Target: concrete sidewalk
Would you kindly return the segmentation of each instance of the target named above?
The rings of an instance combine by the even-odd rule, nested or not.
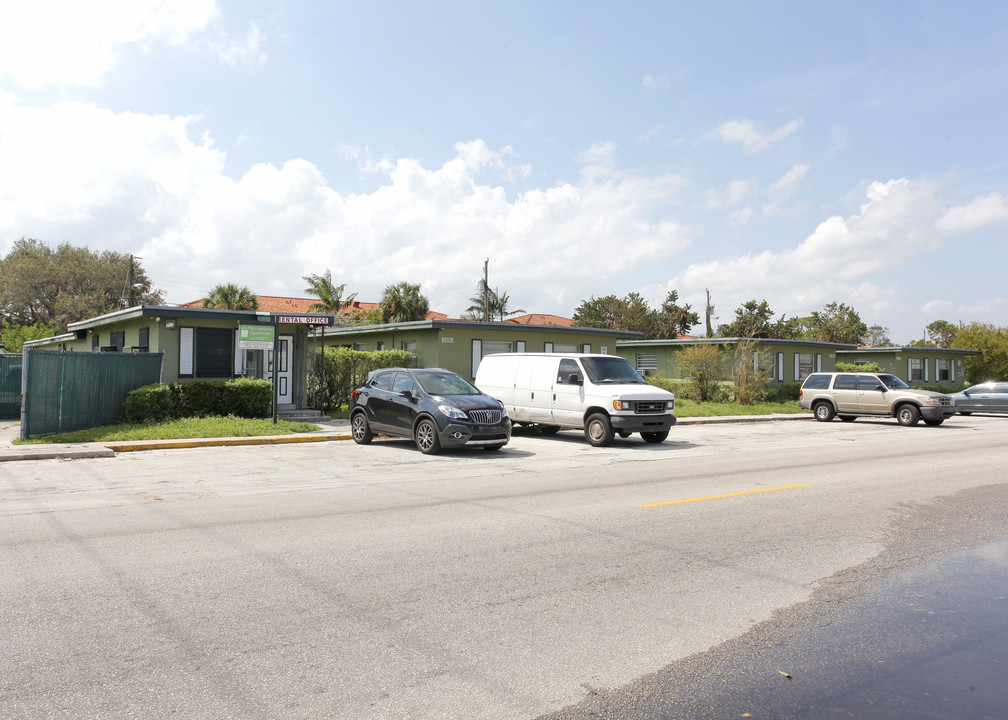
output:
[[[340,419],[328,419],[317,423],[318,431],[270,436],[207,438],[165,440],[82,443],[63,443],[16,445],[12,442],[20,437],[20,423],[13,420],[0,420],[0,461],[112,457],[117,453],[150,450],[204,447],[239,446],[333,441],[351,439],[349,421]],[[677,426],[729,423],[812,420],[813,416],[809,413],[796,414],[776,414],[760,416],[734,416],[678,418]]]

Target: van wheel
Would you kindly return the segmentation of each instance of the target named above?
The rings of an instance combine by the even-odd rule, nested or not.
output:
[[[830,422],[836,414],[831,404],[827,402],[819,402],[814,405],[812,409],[815,416],[816,420],[823,422]]]
[[[593,446],[597,447],[608,446],[612,441],[614,437],[614,431],[608,417],[601,413],[595,413],[588,417],[585,425],[584,432],[587,441]]]
[[[622,438],[627,438],[631,436],[632,434],[631,432],[624,430],[619,430],[615,432]]]
[[[665,431],[655,432],[642,432],[641,436],[643,440],[649,443],[662,443],[668,436],[670,431],[666,430]]]
[[[373,438],[373,433],[367,420],[364,412],[360,411],[353,416],[351,423],[352,437],[357,444],[369,444]]]
[[[423,418],[417,424],[414,433],[414,439],[417,446],[424,454],[436,454],[440,449],[440,443],[436,424],[429,418]]]
[[[551,425],[536,425],[540,433],[547,436],[556,434],[560,430],[559,426]]]
[[[918,409],[916,406],[909,404],[904,404],[899,407],[896,414],[897,420],[900,425],[909,426],[914,426],[920,421],[920,414]]]

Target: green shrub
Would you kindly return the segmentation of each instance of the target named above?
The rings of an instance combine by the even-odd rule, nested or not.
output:
[[[144,386],[129,393],[124,402],[127,422],[138,423],[195,417],[224,416],[230,415],[246,418],[261,418],[269,416],[272,405],[273,391],[271,381],[245,378],[223,381],[202,381],[180,382]]]
[[[647,382],[652,385],[663,389],[673,393],[677,397],[688,397],[690,393],[690,381],[667,378],[661,374],[657,375],[646,377]]]
[[[162,384],[154,384],[138,388],[128,393],[124,402],[125,417],[129,423],[141,423],[175,418],[175,406],[173,392],[171,386]]]
[[[308,382],[309,396],[318,397],[317,402],[323,409],[336,408],[349,403],[351,393],[365,382],[369,372],[377,369],[391,367],[411,367],[414,362],[413,355],[409,351],[399,350],[373,351],[374,352],[358,351],[343,347],[332,348],[326,347],[323,355],[321,350],[317,353],[315,365],[309,375]]]
[[[273,389],[271,381],[248,378],[238,378],[226,382],[223,386],[223,403],[229,414],[245,418],[261,418],[270,416],[273,397]]]
[[[835,369],[839,372],[868,372],[877,373],[884,372],[883,368],[876,362],[871,362],[863,364],[845,363],[838,362]]]
[[[801,382],[792,382],[770,387],[766,393],[766,400],[769,402],[779,402],[798,401],[801,387]]]

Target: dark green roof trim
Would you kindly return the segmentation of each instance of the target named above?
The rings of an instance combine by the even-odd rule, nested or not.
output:
[[[186,308],[174,306],[157,306],[141,305],[77,322],[68,324],[68,331],[84,330],[111,324],[116,322],[144,317],[159,317],[163,319],[203,319],[230,320],[249,323],[254,322],[273,323],[275,318],[324,319],[330,325],[335,324],[335,316],[330,314],[321,314],[277,313],[257,311],[224,310],[201,308]]]
[[[846,354],[860,354],[862,355],[874,353],[895,354],[900,353],[905,354],[909,353],[922,354],[935,354],[937,353],[970,356],[971,355],[982,355],[981,351],[969,349],[949,348],[918,347],[913,346],[890,347],[860,347],[855,350],[845,350],[837,351]]]
[[[618,347],[650,347],[673,346],[689,346],[706,344],[723,345],[732,345],[744,342],[753,342],[760,345],[768,345],[779,346],[783,345],[808,347],[835,350],[839,352],[856,349],[859,345],[849,344],[802,340],[763,338],[717,337],[713,338],[688,338],[645,340],[622,340],[617,342]]]
[[[570,326],[548,325],[531,325],[503,322],[477,322],[461,320],[426,320],[422,321],[391,323],[372,325],[325,328],[324,332],[326,336],[342,336],[360,334],[368,334],[393,331],[420,330],[488,330],[517,333],[532,332],[537,333],[590,335],[617,338],[642,338],[644,333],[610,329]]]

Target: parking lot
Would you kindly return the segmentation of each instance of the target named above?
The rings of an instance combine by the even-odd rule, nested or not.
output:
[[[768,627],[790,632],[782,617],[817,617],[824,605],[854,602],[887,576],[1001,538],[1008,528],[1008,419],[987,416],[952,419],[941,427],[900,427],[892,420],[821,423],[809,421],[681,425],[659,446],[631,438],[593,449],[574,431],[547,438],[520,430],[502,452],[466,450],[425,457],[408,441],[382,440],[365,447],[346,441],[292,445],[163,450],[84,460],[6,463],[0,470],[0,628],[9,672],[0,681],[0,714],[17,716],[144,715],[275,717],[537,717],[633,683],[663,668]]]

